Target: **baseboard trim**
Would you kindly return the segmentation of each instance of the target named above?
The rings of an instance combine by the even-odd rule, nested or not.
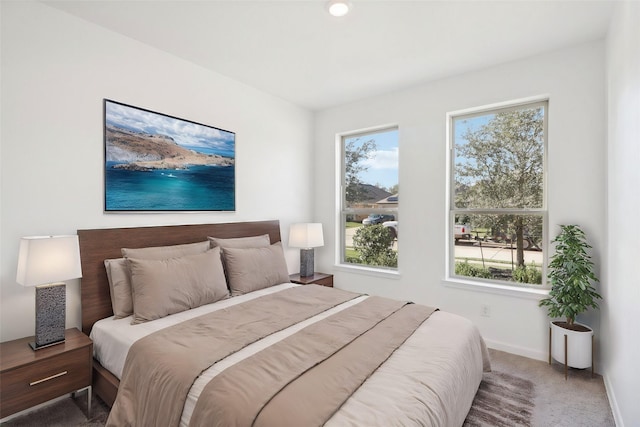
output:
[[[603,374],[603,380],[606,392],[612,412],[614,419],[615,425],[618,427],[624,427],[624,422],[618,406],[613,387],[609,379],[609,375]]]
[[[516,346],[502,342],[492,340],[484,339],[487,347],[498,350],[521,356],[529,358],[536,360],[544,361],[548,361],[548,353],[533,349],[524,347]]]

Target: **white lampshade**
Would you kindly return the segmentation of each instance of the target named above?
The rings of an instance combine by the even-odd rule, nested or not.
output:
[[[41,236],[25,237],[21,239],[20,246],[16,281],[23,286],[35,286],[68,280],[82,277],[79,248],[79,243],[77,234],[67,236]]]
[[[309,248],[319,247],[324,246],[322,224],[320,223],[297,223],[290,226],[289,245],[290,247]]]

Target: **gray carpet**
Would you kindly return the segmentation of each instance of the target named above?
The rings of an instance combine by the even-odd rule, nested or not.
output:
[[[531,425],[535,427],[572,427],[576,426],[585,427],[615,427],[613,416],[604,385],[602,377],[596,374],[592,379],[590,369],[569,369],[567,381],[564,377],[564,366],[556,362],[550,365],[546,362],[534,360],[495,350],[490,350],[493,370],[515,376],[530,381],[534,384],[534,407],[531,421]],[[490,378],[493,373],[486,373],[483,380]]]
[[[106,424],[109,408],[99,399],[94,396],[92,402],[92,414],[88,420],[86,416],[87,402],[86,392],[79,392],[76,398],[68,398],[60,400],[52,404],[21,416],[12,419],[0,425],[6,427],[102,427]]]
[[[465,427],[519,427],[523,426],[542,427],[552,426],[557,427],[615,427],[610,407],[601,377],[597,375],[591,379],[590,370],[570,370],[568,381],[564,379],[563,366],[555,363],[551,366],[546,363],[490,349],[493,372],[485,373],[477,395],[465,423]],[[2,427],[104,427],[109,409],[98,399],[94,398],[91,418],[86,420],[86,396],[80,393],[76,399],[69,398],[61,400],[56,403],[3,423]]]
[[[469,427],[529,426],[536,427],[575,427],[616,427],[602,378],[597,374],[592,378],[590,369],[581,370],[569,369],[567,381],[564,377],[564,366],[555,362],[551,366],[546,362],[534,360],[491,349],[492,372],[485,373],[477,395],[465,423]],[[502,395],[510,396],[503,400]]]

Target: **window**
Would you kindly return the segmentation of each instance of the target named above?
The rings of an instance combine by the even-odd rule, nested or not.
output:
[[[449,226],[449,277],[460,277],[476,280],[530,287],[544,285],[545,269],[546,211],[545,188],[545,158],[547,135],[547,101],[543,101],[463,114],[449,114],[450,129]]]
[[[398,128],[385,128],[366,132],[361,132],[342,136],[340,140],[341,175],[340,182],[341,203],[339,217],[341,235],[339,252],[339,264],[386,270],[397,270],[398,260],[398,205],[399,201],[398,174]]]

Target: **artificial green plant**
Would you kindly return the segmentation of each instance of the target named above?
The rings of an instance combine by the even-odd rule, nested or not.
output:
[[[596,300],[602,298],[596,291],[592,284],[599,281],[594,272],[594,264],[586,250],[592,247],[586,242],[585,233],[576,225],[561,225],[561,231],[551,243],[556,243],[556,252],[551,258],[548,275],[551,282],[549,297],[540,301],[539,306],[547,307],[550,318],[565,317],[568,325],[573,325],[576,315],[586,311],[588,307],[599,308]]]

